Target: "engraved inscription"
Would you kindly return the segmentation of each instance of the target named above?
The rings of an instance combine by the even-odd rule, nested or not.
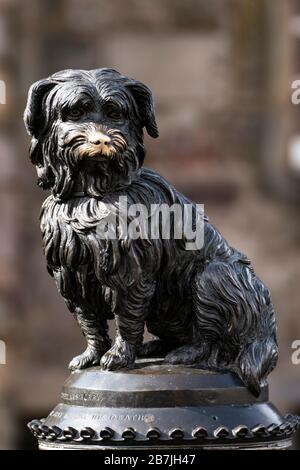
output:
[[[57,411],[53,410],[53,412],[52,410],[49,416],[58,418],[62,418],[64,415],[64,413],[62,412]]]
[[[66,392],[62,392],[61,397],[63,400],[72,401],[86,401],[97,402],[101,400],[101,395],[95,393],[83,392],[70,392],[72,393]]]
[[[122,414],[102,415],[95,415],[97,414],[93,415],[91,419],[94,421],[108,420],[113,421],[137,421],[152,422],[154,420],[154,416],[150,418],[150,421],[149,420],[149,415],[135,414],[136,415]]]

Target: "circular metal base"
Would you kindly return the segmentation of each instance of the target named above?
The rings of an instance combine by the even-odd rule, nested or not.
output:
[[[64,385],[61,396],[61,401],[46,419],[33,421],[28,425],[37,438],[41,449],[156,449],[248,449],[252,448],[269,449],[285,449],[291,446],[291,437],[299,422],[297,417],[290,416],[282,417],[278,411],[268,400],[268,389],[266,384],[258,398],[254,397],[234,374],[213,372],[190,367],[166,365],[160,360],[140,360],[132,370],[110,372],[102,371],[96,367],[72,373]]]

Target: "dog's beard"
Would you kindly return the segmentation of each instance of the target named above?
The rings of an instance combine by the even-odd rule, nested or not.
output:
[[[83,195],[95,197],[102,197],[106,192],[117,190],[130,184],[137,174],[144,156],[144,148],[142,142],[136,142],[134,147],[129,146],[121,132],[115,129],[101,128],[110,137],[110,145],[103,146],[97,148],[89,143],[87,137],[87,127],[83,130],[75,127],[69,130],[62,139],[57,138],[58,129],[54,128],[49,138],[45,143],[43,150],[54,177],[55,182],[52,188],[52,192],[57,200],[64,200],[75,195]]]

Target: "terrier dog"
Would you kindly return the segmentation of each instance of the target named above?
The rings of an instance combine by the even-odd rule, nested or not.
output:
[[[38,185],[52,192],[42,206],[41,223],[44,250],[48,269],[68,307],[77,320],[87,342],[86,350],[72,360],[69,367],[73,370],[100,364],[103,369],[111,370],[133,367],[136,356],[164,355],[166,363],[193,365],[208,369],[235,372],[256,396],[277,361],[277,350],[275,317],[268,290],[255,275],[247,257],[230,246],[203,215],[204,243],[201,248],[185,249],[184,240],[172,236],[168,239],[150,236],[151,222],[145,237],[121,236],[118,229],[116,237],[109,237],[109,231],[99,230],[99,223],[109,214],[125,217],[119,201],[121,196],[126,198],[128,206],[142,204],[150,210],[152,204],[196,206],[156,173],[142,166],[145,154],[143,142],[143,128],[154,138],[158,137],[152,94],[149,88],[142,83],[124,76],[112,69],[87,70],[64,70],[31,85],[25,115],[26,128],[31,137],[30,156],[38,175]],[[107,320],[113,318],[116,322],[116,337],[113,346],[108,335]],[[157,339],[143,344],[144,325]],[[193,222],[199,217],[194,210]]]

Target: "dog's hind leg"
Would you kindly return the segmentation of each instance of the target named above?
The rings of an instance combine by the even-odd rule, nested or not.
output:
[[[165,363],[172,364],[195,365],[196,364],[200,367],[202,363],[206,363],[205,359],[207,358],[209,350],[209,346],[204,343],[200,345],[196,344],[182,346],[172,350],[166,355],[165,359]]]
[[[142,345],[139,349],[137,355],[142,358],[155,357],[164,357],[167,353],[176,348],[176,343],[174,343],[169,340],[167,341],[159,338],[155,338],[153,339],[148,341],[142,344]]]
[[[231,262],[213,261],[207,265],[203,272],[196,275],[192,287],[195,317],[195,329],[199,332],[192,346],[183,347],[171,352],[166,358],[168,362],[200,365],[204,364],[211,369],[235,372],[256,397],[260,392],[260,388],[267,376],[275,366],[277,358],[277,350],[275,317],[268,291],[254,274],[247,260],[235,257]]]

